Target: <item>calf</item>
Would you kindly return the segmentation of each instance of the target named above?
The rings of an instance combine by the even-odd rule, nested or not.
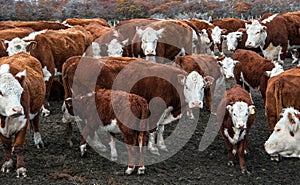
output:
[[[233,60],[237,61],[234,68],[234,75],[235,81],[249,91],[250,91],[249,87],[256,88],[260,91],[263,99],[265,102],[265,93],[267,85],[268,79],[273,76],[277,75],[282,72],[283,72],[283,69],[281,65],[277,64],[270,60],[264,58],[254,51],[239,49],[240,50],[236,50],[232,57]]]
[[[248,144],[247,146],[248,139],[248,135],[251,127],[254,121],[255,108],[248,92],[239,85],[235,85],[234,87],[226,91],[226,92],[217,108],[217,122],[221,125],[220,132],[225,141],[226,145],[228,149],[228,165],[233,167],[234,154],[238,153],[239,160],[242,173],[248,173],[244,157],[244,153],[248,153]]]
[[[125,173],[129,175],[133,172],[135,165],[135,161],[137,150],[139,154],[138,174],[144,174],[145,169],[144,162],[144,158],[147,132],[148,130],[148,120],[147,120],[149,112],[147,101],[143,98],[134,94],[129,94],[123,91],[119,91],[99,89],[95,92],[73,98],[73,101],[75,109],[75,115],[79,115],[80,118],[86,120],[86,124],[84,125],[81,133],[83,137],[81,143],[80,149],[85,151],[86,145],[86,138],[89,137],[93,139],[94,131],[99,127],[103,127],[107,132],[111,133],[112,137],[113,137],[110,143],[112,159],[116,160],[117,156],[117,152],[115,146],[115,133],[122,133],[127,148],[128,156],[128,166]],[[96,108],[96,112],[92,111]]]
[[[274,130],[275,124],[279,121],[281,112],[284,107],[293,107],[298,110],[300,110],[300,102],[298,101],[298,97],[300,93],[300,87],[299,89],[300,79],[300,67],[294,67],[294,68],[287,70],[280,74],[269,79],[268,84],[266,90],[266,103],[265,101],[266,116],[268,121],[270,132],[271,134]]]
[[[287,107],[289,108],[284,108],[279,121],[277,122],[273,132],[265,143],[264,147],[265,147],[266,152],[272,156],[279,154],[280,156],[287,157],[300,157],[300,147],[299,143],[300,137],[300,132],[299,128],[300,122],[300,112],[293,107]]]
[[[45,84],[43,78],[42,68],[40,62],[35,58],[25,53],[20,53],[12,56],[0,58],[0,114],[1,121],[0,138],[3,144],[4,154],[4,162],[1,169],[2,172],[9,172],[13,166],[12,153],[12,148],[17,157],[17,161],[16,165],[17,171],[17,177],[21,176],[26,177],[26,171],[23,154],[26,134],[30,119],[32,121],[34,132],[34,142],[37,146],[42,145],[43,147],[43,142],[38,127],[40,112],[45,96]]]

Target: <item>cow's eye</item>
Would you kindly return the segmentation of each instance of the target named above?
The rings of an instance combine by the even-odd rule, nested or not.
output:
[[[275,132],[278,132],[282,130],[279,128],[275,130],[277,131]]]
[[[227,69],[227,67],[222,67],[225,69]]]
[[[190,89],[186,86],[184,86],[186,90],[188,90]]]
[[[259,34],[261,32],[256,32],[256,34]]]
[[[1,90],[0,92],[0,96],[3,96],[3,94]]]
[[[236,116],[235,112],[233,115],[234,116]]]

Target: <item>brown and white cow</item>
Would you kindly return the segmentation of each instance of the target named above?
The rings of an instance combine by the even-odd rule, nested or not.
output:
[[[159,154],[155,143],[156,129],[157,131],[157,144],[160,149],[167,150],[163,137],[164,125],[181,118],[182,112],[186,106],[190,109],[195,108],[199,108],[203,105],[204,87],[208,82],[196,71],[189,73],[189,74],[182,70],[174,67],[161,64],[147,62],[146,60],[138,58],[116,57],[105,57],[97,59],[85,57],[83,57],[76,60],[83,60],[77,65],[69,65],[70,67],[66,70],[62,70],[67,73],[63,75],[63,80],[71,82],[63,83],[69,85],[65,88],[71,89],[66,91],[67,92],[75,93],[74,86],[83,94],[89,90],[104,88],[109,89],[124,90],[138,95],[145,98],[149,104],[151,113],[150,122],[150,128],[151,130],[148,145],[149,150],[153,153]],[[71,98],[70,96],[66,98]]]
[[[124,52],[123,56],[128,57],[138,56],[138,48],[136,47],[140,46],[140,40],[134,42],[139,42],[135,44],[135,43],[132,42],[134,37],[136,33],[136,28],[146,26],[154,22],[160,21],[159,20],[151,18],[133,18],[135,19],[124,20],[115,25],[114,29],[118,31],[125,39],[128,39],[128,42],[124,48],[126,52]]]
[[[6,49],[7,51],[7,43],[11,40],[17,37],[20,38],[22,38],[29,35],[30,33],[34,32],[34,30],[30,28],[20,28],[16,27],[18,28],[12,28],[1,30],[0,31],[0,40],[1,38],[0,47],[0,56],[6,56],[8,55]],[[20,45],[16,45],[15,47],[21,47]]]
[[[13,42],[8,42],[8,48],[10,55],[20,52],[27,52],[38,59],[41,63],[44,68],[46,66],[47,70],[51,73],[51,77],[49,79],[46,83],[46,95],[44,107],[43,111],[43,115],[46,116],[50,114],[50,112],[48,109],[48,100],[50,93],[51,88],[54,78],[57,73],[61,72],[63,63],[65,62],[67,58],[77,55],[82,55],[90,44],[92,43],[92,35],[87,31],[83,28],[79,26],[75,26],[69,29],[61,30],[43,30],[39,32],[33,32],[28,36]],[[15,48],[14,45],[21,45],[24,47]]]
[[[248,92],[239,85],[235,85],[235,86],[228,90],[227,90],[218,106],[217,113],[217,118],[218,122],[221,126],[220,133],[224,139],[228,150],[228,166],[234,166],[234,156],[237,152],[239,158],[240,166],[242,173],[248,173],[244,157],[244,154],[248,152],[248,135],[251,127],[254,121],[255,107]]]
[[[272,133],[264,145],[266,151],[269,155],[274,156],[279,154],[280,156],[287,157],[300,157],[300,147],[299,143],[300,137],[300,131],[299,127],[300,123],[300,114],[299,110],[298,110],[293,107],[287,107],[282,110],[281,117],[279,121],[276,124]]]
[[[299,89],[300,79],[300,67],[295,67],[285,71],[280,74],[269,79],[266,91],[266,101],[265,105],[266,113],[270,131],[271,134],[274,130],[275,124],[279,121],[280,117],[280,113],[282,112],[283,108],[289,107],[293,107],[298,110],[300,110],[300,102],[298,101],[298,97],[300,93],[300,87]]]
[[[277,16],[277,14],[275,14],[261,21],[257,20],[253,20],[251,24],[246,24],[246,30],[248,37],[245,46],[249,48],[256,48],[260,47],[265,58],[283,63],[284,58],[285,59],[288,46],[288,37],[289,37],[286,19],[281,16]]]
[[[173,65],[182,69],[189,73],[193,71],[197,71],[205,80],[206,78],[209,85],[205,87],[204,91],[205,97],[206,107],[210,109],[211,112],[214,112],[213,106],[212,99],[214,96],[214,91],[217,84],[217,80],[219,83],[219,78],[223,78],[223,76],[220,71],[220,66],[219,68],[218,62],[215,57],[205,54],[197,54],[199,55],[181,56],[177,57],[174,62]]]
[[[116,139],[116,134],[121,133],[127,148],[128,158],[128,166],[125,172],[128,175],[132,174],[136,164],[136,153],[139,157],[138,170],[137,174],[144,174],[145,169],[144,162],[144,158],[146,146],[146,140],[148,129],[148,121],[149,111],[147,101],[143,98],[135,94],[130,94],[126,92],[113,90],[100,89],[95,92],[90,93],[73,98],[73,103],[74,107],[77,107],[78,112],[75,111],[75,115],[79,115],[81,119],[86,121],[82,129],[82,138],[80,146],[81,150],[86,151],[86,138],[94,139],[95,129],[102,127],[103,129],[111,134],[111,141],[109,144],[111,148],[111,157],[113,160],[117,160]]]
[[[61,23],[50,21],[1,21],[0,26],[0,27],[3,26],[7,25],[13,27],[31,28],[32,29],[35,31],[39,31],[47,29],[51,30],[55,30],[66,29],[70,27]]]
[[[223,18],[221,19],[216,19],[211,21],[212,24],[216,27],[220,28],[218,32],[215,32],[215,38],[218,38],[218,42],[215,42],[215,43],[218,47],[219,51],[223,56],[222,47],[223,37],[220,35],[226,35],[229,33],[234,32],[241,28],[245,28],[245,24],[247,21],[237,18]]]
[[[26,133],[30,121],[32,121],[34,132],[34,142],[37,147],[44,145],[38,127],[40,112],[45,96],[45,84],[43,78],[42,67],[39,61],[35,58],[25,53],[20,53],[14,55],[0,58],[0,115],[1,121],[0,134],[0,138],[3,144],[4,152],[4,162],[1,169],[2,172],[9,172],[13,166],[12,151],[13,150],[17,157],[17,161],[16,165],[17,171],[17,177],[21,176],[26,177],[26,170],[23,156]]]
[[[167,20],[157,21],[152,23],[142,28],[136,28],[136,34],[132,42],[136,44],[142,43],[136,47],[137,53],[136,57],[140,56],[142,57],[146,56],[147,60],[159,63],[168,63],[176,58],[176,56],[183,55],[188,55],[192,54],[192,43],[193,29],[187,24],[182,21],[174,20]]]
[[[232,56],[232,60],[239,61],[235,63],[234,70],[234,76],[236,83],[242,85],[246,90],[250,91],[250,87],[259,89],[261,93],[263,99],[265,102],[265,92],[267,87],[268,79],[273,76],[280,74],[283,70],[282,66],[270,60],[264,58],[254,51],[239,49],[240,50],[236,50]]]
[[[109,23],[103,19],[101,18],[93,18],[89,19],[73,18],[67,18],[63,23],[61,23],[69,26],[74,26],[78,25],[83,27],[93,22],[96,22],[104,26],[109,27],[110,27]]]

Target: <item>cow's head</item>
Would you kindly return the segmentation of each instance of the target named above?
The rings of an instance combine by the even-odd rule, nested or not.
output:
[[[213,83],[214,79],[213,77],[209,76],[207,76],[203,78],[198,72],[194,71],[193,71],[186,76],[184,75],[178,75],[178,80],[180,84],[184,86],[183,92],[184,92],[185,99],[186,103],[188,103],[189,108],[203,108],[203,102],[204,92],[204,88],[211,85]]]
[[[15,38],[10,41],[4,41],[8,46],[7,45],[7,50],[6,50],[9,56],[22,52],[30,53],[29,52],[31,51],[29,50],[32,49],[36,46],[36,42],[34,41],[25,41],[17,37],[18,38]],[[30,46],[33,47],[29,49]]]
[[[211,33],[212,39],[214,44],[221,44],[221,35],[225,33],[227,31],[226,29],[222,29],[218,26],[215,26],[212,30],[212,35]]]
[[[205,45],[210,46],[211,42],[211,41],[207,32],[206,29],[202,29],[199,33],[202,46],[203,45]]]
[[[120,42],[116,39],[112,39],[107,45],[107,52],[108,56],[113,56],[115,57],[122,56],[123,52],[123,47],[127,44],[128,40],[129,39],[123,40],[125,41]]]
[[[292,107],[290,107],[285,109],[284,108],[281,119],[277,122],[273,132],[265,143],[265,149],[268,154],[273,155],[278,154],[287,157],[300,157],[299,152],[300,154],[300,149],[299,144],[300,140],[300,136],[299,132],[300,132],[299,126],[300,122],[300,112]]]
[[[275,65],[273,69],[270,71],[266,71],[266,75],[271,78],[271,77],[276,76],[283,72],[284,72],[284,71],[283,67],[279,64],[274,62],[274,66]]]
[[[264,46],[267,35],[266,26],[264,26],[257,20],[253,20],[253,21],[251,24],[245,23],[246,30],[247,36],[248,36],[246,41],[245,46],[249,48],[256,48],[260,46]]]
[[[239,129],[244,128],[244,129],[247,128],[247,121],[250,114],[255,114],[255,106],[253,105],[249,105],[246,103],[242,101],[238,102],[235,102],[235,103],[231,105],[227,105],[227,107],[226,108],[231,116],[234,127]]]
[[[231,59],[233,58],[228,57],[224,57],[222,60],[218,60],[218,64],[220,65],[220,70],[223,75],[227,78],[233,78],[234,76],[233,72],[234,70],[235,65],[238,61]]]
[[[9,72],[10,66],[7,64],[2,64],[0,67],[0,114],[7,117],[10,116],[17,116],[22,115],[24,114],[24,110],[21,104],[21,96],[23,92],[23,88],[22,88],[21,84],[24,83],[24,79],[26,75],[26,70],[23,71],[18,73],[14,76]]]
[[[237,32],[231,32],[226,35],[221,36],[226,40],[227,40],[227,46],[229,51],[233,51],[236,50],[238,43],[242,38],[243,34],[244,33],[240,32],[236,31]]]
[[[156,55],[156,48],[158,39],[162,37],[162,34],[164,30],[164,28],[157,30],[152,29],[154,28],[148,27],[144,30],[141,29],[137,27],[136,29],[136,33],[137,33],[142,42],[141,47],[143,51],[146,56],[152,56]]]

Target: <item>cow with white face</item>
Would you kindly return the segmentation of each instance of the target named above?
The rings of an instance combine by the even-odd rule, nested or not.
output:
[[[227,78],[229,79],[234,77],[234,72],[233,74],[234,68],[236,63],[240,61],[234,60],[232,58],[228,57],[223,57],[221,58],[216,59],[218,60],[218,64],[220,65],[220,70],[223,75]],[[222,60],[219,60],[220,59]]]
[[[227,31],[225,29],[221,29],[219,26],[215,26],[212,30],[212,34],[211,35],[213,42],[213,44],[217,45],[217,47],[221,55],[224,55],[222,51],[222,37],[221,35]],[[212,50],[215,48],[211,48]]]
[[[17,53],[24,52],[28,53],[27,49],[26,49],[28,45],[32,44],[30,42],[26,42],[23,40],[17,37],[18,38],[15,38],[10,41],[3,41],[7,44],[8,44],[7,50],[6,50],[8,54],[8,56],[10,56]]]
[[[247,103],[240,101],[242,102],[236,102],[232,105],[227,105],[227,107],[226,107],[230,115],[231,115],[233,126],[238,129],[243,129],[247,128],[247,124],[248,116],[252,113],[254,109],[254,105],[248,105]]]
[[[279,160],[278,155],[285,157],[300,157],[300,132],[299,128],[300,122],[300,112],[293,107],[289,107],[282,110],[284,111],[281,114],[281,118],[277,123],[274,129],[274,130],[268,139],[265,143],[264,146],[267,153],[272,156],[271,160]]]
[[[162,37],[162,34],[164,30],[164,28],[157,30],[154,29],[150,27],[145,28],[147,29],[142,30],[142,29],[137,27],[136,30],[136,32],[141,39],[142,43],[141,44],[141,48],[143,51],[146,57],[149,56],[155,56],[156,54],[156,48],[158,40],[158,39]]]
[[[283,17],[275,14],[261,21],[253,20],[251,24],[245,24],[246,32],[248,37],[244,45],[249,48],[260,48],[262,51],[264,57],[271,60],[277,61],[282,64],[286,56],[288,45],[288,39],[289,35],[288,28],[286,21]]]
[[[243,34],[243,32],[235,31],[236,32],[231,32],[226,35],[221,36],[225,39],[226,39],[227,43],[227,47],[229,51],[233,51],[237,49],[238,43],[240,39],[241,41]]]

